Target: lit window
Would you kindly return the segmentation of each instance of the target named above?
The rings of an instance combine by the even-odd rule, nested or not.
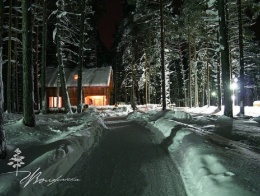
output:
[[[85,104],[96,106],[102,106],[107,104],[106,96],[88,96],[86,97],[85,98]]]
[[[49,97],[49,108],[55,108],[59,107],[60,108],[62,104],[62,98],[60,97]]]

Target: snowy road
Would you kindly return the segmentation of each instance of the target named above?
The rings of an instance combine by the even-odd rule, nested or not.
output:
[[[152,143],[152,136],[149,130],[148,130],[141,125],[135,122],[130,122],[120,118],[111,118],[106,120],[106,124],[108,127],[107,133],[105,134],[103,139],[100,143],[90,155],[85,153],[75,166],[68,172],[67,177],[76,177],[82,181],[69,184],[65,190],[66,185],[56,189],[60,191],[60,195],[87,195],[93,196],[104,195],[125,195],[133,196],[136,195],[154,195],[159,196],[176,195],[181,196],[186,195],[183,186],[183,184],[177,169],[168,154],[160,145],[156,145]]]

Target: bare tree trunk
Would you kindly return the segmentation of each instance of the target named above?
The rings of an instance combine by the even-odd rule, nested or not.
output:
[[[131,106],[133,110],[136,110],[137,108],[137,102],[136,104],[137,99],[135,90],[136,80],[135,81],[136,75],[136,68],[135,64],[134,51],[132,53],[132,60],[131,64],[132,68],[131,66],[132,70],[132,81],[131,96]]]
[[[16,40],[14,43],[14,60],[15,62],[13,68],[14,66],[13,73],[13,78],[12,82],[13,86],[13,97],[15,98],[14,102],[15,108],[14,108],[16,112],[19,112],[19,101],[18,84],[18,64],[19,66],[18,59],[18,45]],[[18,29],[18,19],[19,18],[15,17],[15,28]],[[18,34],[16,30],[15,33],[14,37],[17,39],[18,39]],[[15,6],[18,6],[18,2],[17,0]]]
[[[9,45],[10,43],[10,49],[11,51],[9,52],[10,56],[9,59],[11,60],[11,64],[10,65],[11,69],[8,71],[11,71],[11,83],[10,87],[11,93],[11,99],[9,100],[11,105],[11,112],[15,112],[17,109],[16,105],[16,100],[18,96],[16,94],[16,79],[17,65],[18,55],[17,46],[17,42],[16,40],[12,42],[11,40],[14,38],[17,39],[17,31],[18,30],[14,30],[14,34],[11,29],[11,34],[9,34],[11,39]],[[14,24],[13,23],[12,19],[10,19],[11,27],[14,25],[14,28],[17,29],[18,24],[18,20],[17,17],[14,17]],[[18,7],[19,2],[17,1],[14,2],[14,6],[14,7]],[[11,16],[13,19],[13,15],[8,15]],[[10,12],[12,13],[12,9]],[[12,8],[13,6],[13,5],[11,6]],[[13,53],[12,51],[13,49]]]
[[[11,111],[12,98],[11,95],[11,77],[12,57],[12,39],[11,41],[12,35],[12,0],[9,0],[9,24],[8,41],[8,63],[7,80],[7,112],[10,113]]]
[[[41,73],[41,107],[42,113],[46,113],[46,107],[47,109],[46,102],[46,94],[45,87],[46,83],[45,78],[46,58],[46,52],[47,34],[47,0],[43,0],[43,20],[42,37],[42,55],[41,60],[42,58]]]
[[[196,47],[196,37],[194,40],[194,83],[195,89],[194,93],[195,103],[195,107],[199,107],[198,92],[198,81],[197,72],[198,74],[197,65],[197,56],[196,52],[197,54]]]
[[[203,69],[202,73],[203,71],[202,82],[202,90],[201,101],[201,105],[204,106],[205,104],[205,94],[206,88],[205,90],[206,77],[205,79],[206,75],[205,77],[207,71],[208,70],[203,67],[202,69]]]
[[[61,24],[61,19],[60,15],[61,11],[61,7],[62,7],[64,2],[62,0],[58,0],[57,7],[58,5],[57,19],[56,30],[57,28],[56,37],[57,54],[58,62],[58,67],[60,80],[61,86],[62,95],[65,111],[67,113],[72,113],[71,108],[69,97],[66,85],[66,81],[65,74],[64,66],[62,57],[61,34],[60,30]]]
[[[97,43],[95,46],[95,59],[96,67],[98,67],[98,54]]]
[[[238,17],[239,31],[239,43],[240,59],[239,57],[240,65],[240,115],[243,116],[244,116],[245,112],[244,110],[245,98],[245,91],[244,84],[245,86],[244,75],[244,54],[243,37],[243,30],[242,17],[241,4],[241,0],[237,0]]]
[[[16,98],[15,100],[16,94],[16,77],[15,79],[16,75],[17,61],[17,54],[14,53],[17,53],[17,43],[18,42],[14,41],[13,46],[13,52],[14,50],[13,59],[13,63],[11,65],[11,82],[12,80],[11,85],[11,112],[15,112],[16,110]],[[15,39],[17,34],[15,31]]]
[[[32,5],[30,0],[22,0],[22,15],[23,23],[22,21],[23,29],[22,43],[23,47],[23,117],[24,115],[23,121],[24,125],[29,126],[35,126],[34,102],[33,78],[33,74],[32,53],[32,19],[31,21],[32,15],[32,9],[30,9]]]
[[[194,52],[193,61],[194,77],[194,106],[197,107],[199,106],[198,99],[198,83],[197,70],[198,72],[197,67],[197,56],[196,52],[197,54],[196,49],[197,51],[196,46],[196,37],[195,35],[194,42]]]
[[[38,52],[39,54],[39,45],[38,41],[39,37],[39,28],[37,24],[36,29],[36,35],[35,52],[36,50],[35,57],[35,84],[34,82],[35,86],[36,95],[35,98],[36,110],[40,110],[39,103],[40,103],[39,88],[39,57]]]
[[[148,49],[147,51],[146,49],[145,58],[145,103],[148,104],[150,103],[150,49]],[[150,39],[149,37],[148,39]]]
[[[145,104],[148,104],[148,64],[147,59],[147,55],[145,52]]]
[[[217,67],[217,90],[218,94],[217,92],[218,100],[218,109],[221,110],[222,102],[222,92],[221,88],[222,90],[221,85],[221,63],[219,59],[219,63]]]
[[[232,60],[231,51],[232,47],[231,49],[230,38],[231,40],[231,36],[227,31],[227,36],[226,34],[227,38],[228,46],[229,58],[230,74],[230,79],[232,79],[233,75],[233,69]],[[228,31],[229,25],[229,21],[231,20],[229,11],[231,11],[228,8],[229,5],[228,2],[229,4],[228,0],[224,0],[224,4],[225,18],[226,19],[225,22],[226,28]]]
[[[180,59],[181,71],[183,84],[184,100],[184,106],[186,107],[188,106],[187,99],[187,90],[186,81],[186,77],[185,70],[183,62],[183,57],[181,48],[181,44],[179,42],[179,56],[181,57]]]
[[[127,94],[127,88],[125,88],[125,103],[128,103]]]
[[[82,72],[84,56],[83,54],[84,48],[84,39],[85,23],[84,25],[85,17],[85,0],[82,0],[80,1],[81,5],[81,15],[80,32],[80,36],[79,51],[78,68],[78,78],[77,95],[77,112],[80,113],[81,113],[82,109]]]
[[[7,154],[6,153],[5,136],[4,130],[3,127],[3,102],[4,104],[3,90],[4,88],[2,78],[2,72],[3,58],[2,60],[3,54],[2,38],[3,36],[3,28],[0,28],[0,159],[4,159],[5,158]],[[3,25],[4,19],[3,21],[4,13],[4,5],[3,1],[0,1],[0,27],[4,26]]]
[[[148,48],[149,46],[147,58],[148,66],[147,74],[148,78],[147,77],[148,83],[147,92],[148,96],[147,99],[148,97],[147,103],[150,103],[150,98],[151,94],[150,90],[151,76],[151,34],[149,31],[148,37],[148,41],[149,45]]]
[[[218,53],[218,59],[217,74],[217,88],[218,94],[217,92],[218,100],[218,109],[221,110],[222,102],[222,91],[221,76],[221,62],[220,53]],[[219,40],[219,32],[217,32],[217,40]]]
[[[228,33],[228,28],[226,24],[226,15],[225,4],[225,0],[218,0],[218,8],[220,20],[219,19],[220,33],[220,42],[221,54],[222,74],[222,79],[224,91],[224,103],[225,107],[224,111],[224,115],[229,117],[233,117],[233,112],[230,87],[230,63],[229,58],[230,54],[229,52]]]
[[[210,74],[209,59],[208,44],[209,36],[208,38],[208,33],[206,33],[207,38],[206,39],[206,48],[207,46],[206,55],[206,59],[207,57],[206,62],[207,66],[206,64],[207,70],[207,103],[208,107],[209,107],[211,103],[210,102],[211,97],[210,82]]]
[[[165,75],[165,67],[164,50],[165,46],[164,41],[165,32],[164,27],[164,22],[163,5],[163,0],[160,0],[160,18],[161,34],[161,66],[162,88],[162,110],[166,110],[166,92]]]
[[[188,22],[188,42],[189,56],[188,60],[189,64],[189,93],[188,93],[190,97],[189,104],[190,109],[192,106],[192,75],[191,77],[192,73],[192,69],[191,56],[191,40],[190,36],[191,38],[190,31],[190,25]]]

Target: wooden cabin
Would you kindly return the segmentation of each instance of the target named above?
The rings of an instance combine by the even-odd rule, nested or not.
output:
[[[83,102],[88,105],[97,106],[110,105],[113,91],[113,87],[112,66],[107,67],[95,68],[88,69],[83,67],[82,74]],[[59,108],[64,107],[63,102],[61,89],[58,79],[57,81],[58,72],[58,68],[46,67],[46,90],[47,106],[50,108]],[[73,69],[65,68],[65,74],[66,80],[68,93],[72,107],[77,105],[77,88],[78,70],[77,68]],[[59,88],[56,86],[59,85]]]

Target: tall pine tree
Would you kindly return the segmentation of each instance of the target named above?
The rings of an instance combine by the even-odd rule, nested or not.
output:
[[[43,22],[42,33],[42,59],[41,64],[42,62],[41,69],[41,107],[42,113],[46,113],[46,94],[45,87],[46,83],[45,78],[46,58],[46,53],[47,35],[47,0],[43,0],[43,19],[42,24]]]
[[[62,25],[62,21],[61,19],[66,12],[64,10],[64,0],[58,0],[56,4],[57,6],[57,14],[56,19],[57,17],[56,30],[56,41],[57,53],[58,65],[58,69],[59,77],[61,85],[62,96],[66,113],[72,113],[71,108],[69,97],[66,84],[65,72],[63,60],[62,45],[61,37],[61,33],[62,29],[61,30]]]
[[[243,32],[242,15],[241,0],[237,0],[238,17],[239,35],[239,52],[240,72],[240,107],[240,115],[243,116],[244,116],[245,112],[244,110],[245,98],[245,92],[244,85],[245,87],[244,76],[244,53],[243,36]]]
[[[225,0],[218,0],[219,21],[220,41],[221,60],[222,70],[222,76],[223,86],[224,94],[223,92],[224,98],[224,107],[225,105],[224,111],[224,115],[228,117],[233,117],[232,104],[230,86],[230,60],[229,62],[230,56],[229,52],[228,33],[228,28],[226,22],[226,5]]]
[[[82,73],[83,63],[84,55],[83,57],[84,47],[84,41],[85,23],[84,25],[85,19],[85,7],[86,3],[85,0],[81,0],[80,3],[82,5],[78,7],[81,9],[80,26],[80,38],[79,49],[78,66],[78,84],[77,105],[77,111],[79,114],[82,110]]]
[[[165,110],[166,108],[166,92],[165,75],[165,68],[164,49],[165,44],[164,35],[164,21],[163,4],[163,0],[160,0],[160,18],[161,34],[161,67],[162,87],[162,110]]]
[[[5,137],[3,127],[3,101],[4,103],[3,94],[3,88],[4,90],[2,79],[2,69],[3,61],[2,57],[3,52],[2,39],[3,33],[3,29],[4,28],[0,28],[0,159],[2,159],[6,157],[6,156]],[[3,25],[4,9],[4,5],[3,1],[0,1],[0,26],[2,27]]]
[[[23,114],[24,118],[23,119],[23,123],[27,126],[35,126],[34,102],[33,76],[32,50],[32,9],[31,4],[32,6],[31,0],[22,0],[22,30],[22,38],[23,60]]]

